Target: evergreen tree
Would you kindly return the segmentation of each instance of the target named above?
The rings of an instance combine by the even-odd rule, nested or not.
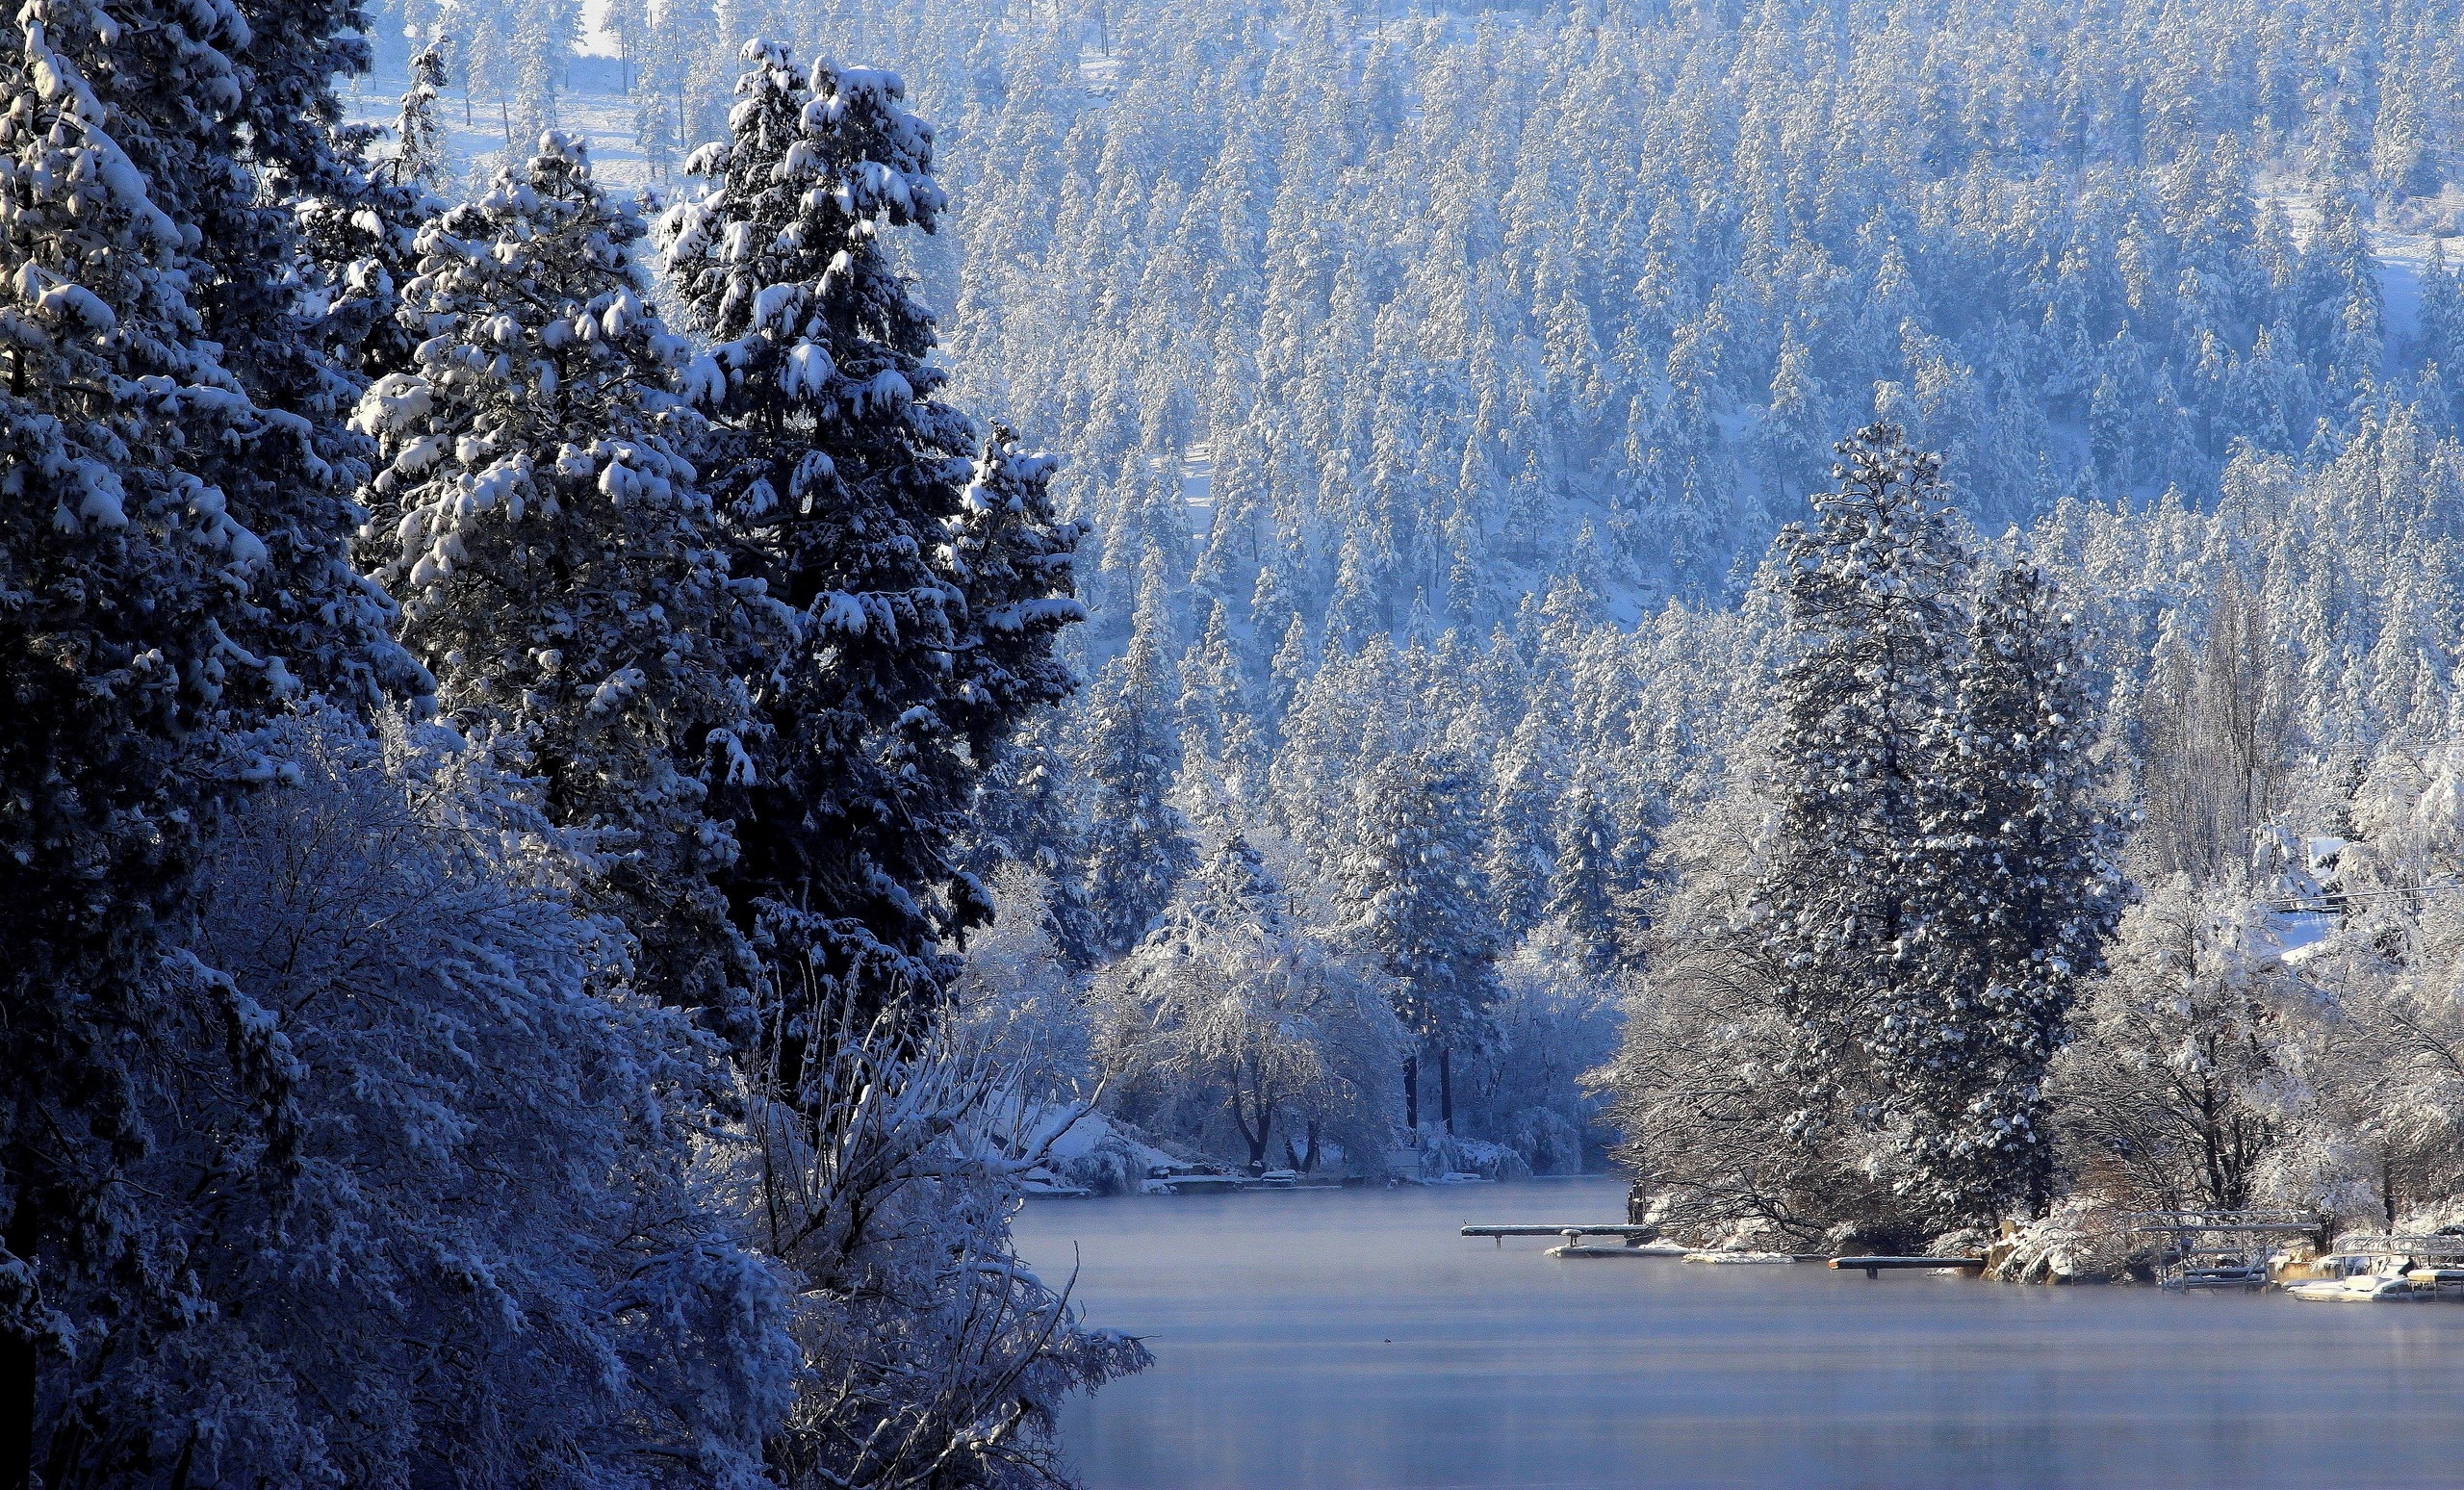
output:
[[[2051,1195],[2051,1141],[2041,1085],[2050,1060],[2066,1040],[2068,1014],[2080,982],[2096,974],[2120,904],[2110,857],[2113,829],[2095,796],[2095,704],[2076,626],[2040,572],[2024,564],[1996,572],[1979,598],[1948,712],[1938,719],[1929,751],[1937,766],[1917,856],[1928,919],[1916,929],[1903,963],[1922,969],[1888,986],[1869,1043],[1888,1068],[1911,1126],[1916,1196],[1931,1212],[1952,1220],[1989,1220],[2009,1204],[2040,1212]]]
[[[1584,971],[1598,976],[1617,968],[1639,938],[1650,852],[1654,846],[1647,828],[1628,828],[1597,789],[1578,785],[1562,801],[1555,834],[1558,849],[1544,917],[1562,928]]]
[[[1555,797],[1562,788],[1560,748],[1554,721],[1537,708],[1523,720],[1504,745],[1492,807],[1490,835],[1482,865],[1502,930],[1517,938],[1536,926],[1547,912],[1558,848],[1553,817]]]
[[[1196,851],[1170,795],[1180,765],[1180,750],[1168,708],[1169,683],[1151,625],[1134,629],[1127,651],[1105,669],[1093,685],[1085,755],[1079,768],[1091,787],[1086,846],[1089,907],[1094,920],[1099,950],[1116,958],[1138,944],[1196,861]]]
[[[1302,615],[1293,612],[1270,660],[1268,692],[1268,715],[1276,733],[1280,735],[1284,719],[1316,671],[1308,643],[1308,629]]]
[[[2459,414],[2464,411],[2464,287],[2446,260],[2443,240],[2432,238],[2430,259],[2422,271],[2418,345],[2426,402],[2432,405],[2430,416],[2444,432],[2454,430]]]
[[[929,1010],[953,965],[938,946],[991,914],[988,897],[954,859],[977,784],[1027,709],[1064,695],[1069,675],[1050,659],[1051,637],[1082,613],[1068,598],[1075,529],[1055,521],[1042,491],[1051,467],[998,435],[982,449],[970,420],[935,398],[946,375],[928,361],[934,323],[888,258],[889,234],[936,227],[944,197],[932,173],[932,128],[906,108],[896,74],[817,62],[807,78],[776,43],[753,42],[726,141],[702,148],[688,164],[711,188],[666,218],[672,273],[693,324],[714,344],[687,379],[717,425],[706,475],[769,592],[794,620],[793,640],[754,689],[764,743],[757,780],[737,789],[743,855],[732,882],[736,912],[774,967],[787,1079],[797,1084],[839,1021],[909,997]]]
[[[745,962],[713,882],[736,856],[730,829],[709,810],[710,787],[754,784],[752,704],[737,670],[768,641],[731,578],[712,511],[686,455],[703,423],[673,390],[684,347],[643,300],[632,246],[645,231],[637,217],[605,197],[581,144],[552,131],[526,164],[505,169],[479,200],[449,210],[420,233],[418,275],[405,286],[402,320],[422,334],[415,368],[373,383],[357,417],[389,460],[365,492],[373,575],[401,604],[401,641],[433,671],[439,706],[471,736],[503,738],[546,783],[550,814],[562,825],[600,831],[607,888],[644,950],[644,980],[661,999],[701,1008],[741,1041],[752,1040]]]
[[[687,161],[709,189],[663,218],[679,297],[710,351],[688,369],[687,390],[712,420],[703,479],[734,534],[745,577],[776,604],[788,636],[753,681],[755,777],[725,787],[741,848],[727,894],[762,964],[767,1065],[754,1073],[784,1113],[758,1189],[774,1252],[800,1274],[813,1301],[801,1328],[817,1374],[774,1445],[774,1469],[790,1484],[995,1477],[994,1463],[1035,1464],[1051,1418],[1043,1382],[1103,1377],[1143,1359],[1073,1328],[1034,1332],[1022,1323],[1047,1295],[1005,1285],[988,1300],[981,1279],[1014,1264],[1004,1230],[1016,1181],[983,1164],[973,1111],[985,1098],[981,1070],[954,1057],[944,1015],[960,939],[993,914],[986,886],[962,864],[982,786],[1029,715],[1074,687],[1054,637],[1084,614],[1072,596],[1077,527],[1057,518],[1046,490],[1055,463],[939,401],[932,319],[897,268],[895,235],[939,222],[930,126],[908,110],[897,74],[818,62],[801,74],[781,45],[750,42],[725,138]]]
[[[380,132],[372,125],[347,125],[335,131],[337,149],[347,167],[328,193],[305,195],[295,204],[301,231],[302,281],[317,288],[326,302],[318,331],[329,353],[345,367],[369,379],[409,368],[419,336],[399,319],[399,286],[416,274],[418,229],[448,205],[434,193],[444,183],[448,145],[435,109],[447,82],[444,39],[424,47],[411,60],[413,83],[398,104],[391,151],[376,155]]]
[[[436,117],[436,101],[447,87],[443,41],[433,41],[412,57],[412,85],[395,115],[395,145],[380,154],[378,125],[344,125],[335,132],[335,150],[346,165],[329,193],[306,195],[294,204],[300,226],[300,279],[325,300],[317,335],[334,361],[368,380],[409,367],[420,338],[399,320],[399,286],[417,273],[420,226],[446,207],[433,189],[444,184],[445,134]]]
[[[1248,714],[1239,662],[1233,649],[1227,610],[1219,599],[1212,604],[1205,628],[1184,655],[1179,668],[1182,685],[1178,707],[1186,755],[1221,758],[1224,754],[1228,732]]]
[[[1664,878],[1658,861],[1661,830],[1666,826],[1665,809],[1656,794],[1630,809],[1619,828],[1619,836],[1610,859],[1612,930],[1617,958],[1624,965],[1638,965],[1653,927]]]
[[[1061,727],[1075,715],[1053,715],[1031,723],[983,784],[975,811],[973,836],[965,861],[969,872],[988,882],[1007,862],[1024,863],[1043,878],[1051,889],[1043,907],[1044,929],[1065,966],[1085,972],[1099,961],[1101,935],[1088,898],[1087,837],[1080,800],[1086,792]]]
[[[396,147],[383,166],[388,181],[399,185],[417,183],[432,187],[443,185],[449,150],[443,124],[436,112],[444,90],[450,85],[446,56],[451,39],[440,36],[430,41],[411,58],[413,88],[401,98],[394,129]]]
[[[1194,819],[1225,832],[1250,817],[1264,789],[1267,759],[1224,604],[1214,603],[1205,627],[1181,662],[1182,688],[1179,702],[1184,765],[1181,796]]]
[[[1394,982],[1398,1017],[1419,1043],[1403,1064],[1407,1122],[1416,1130],[1420,1122],[1422,1053],[1434,1054],[1438,1066],[1440,1121],[1450,1128],[1453,1120],[1452,1056],[1486,1043],[1490,1009],[1502,994],[1495,965],[1501,943],[1478,865],[1482,836],[1477,787],[1458,761],[1398,752],[1374,766],[1359,791],[1356,815],[1336,870],[1345,926]]]
[[[950,575],[962,593],[968,628],[951,656],[940,713],[961,733],[972,758],[988,763],[1001,759],[1021,724],[1069,697],[1076,689],[1076,676],[1054,649],[1060,629],[1085,621],[1086,607],[1072,596],[1076,550],[1087,529],[1082,523],[1058,517],[1049,485],[1062,465],[1057,456],[1029,448],[1016,432],[995,421],[978,446],[956,518],[944,521]]]
[[[1898,427],[1877,424],[1839,445],[1838,490],[1814,497],[1814,522],[1784,528],[1776,544],[1791,656],[1781,670],[1769,766],[1777,816],[1753,892],[1751,918],[1794,1041],[1777,1080],[1795,1096],[1789,1138],[1820,1144],[1835,1124],[1857,1120],[1856,1104],[1842,1099],[1875,1078],[1862,1056],[1866,1041],[1911,1038],[1884,1027],[1898,984],[1915,975],[1911,942],[1925,927],[1930,900],[1921,838],[1938,804],[1928,729],[1950,701],[1951,668],[1961,637],[1967,553],[1943,498],[1938,458],[1910,449]]]

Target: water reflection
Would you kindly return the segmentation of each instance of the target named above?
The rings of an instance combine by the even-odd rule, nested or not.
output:
[[[1072,1405],[1065,1420],[1072,1459],[1092,1490],[1436,1490],[1440,1487],[2026,1486],[2464,1486],[2464,1305],[2305,1306],[2278,1297],[2163,1295],[2148,1289],[2004,1287],[1914,1273],[1869,1280],[1815,1268],[1702,1268],[1662,1260],[1549,1261],[1539,1240],[1468,1241],[1451,1234],[1461,1221],[1616,1220],[1623,1193],[1613,1181],[1586,1180],[1502,1187],[1034,1202],[1017,1225],[1021,1252],[1055,1281],[1080,1261],[1079,1296],[1093,1322],[1150,1336],[1159,1366]]]

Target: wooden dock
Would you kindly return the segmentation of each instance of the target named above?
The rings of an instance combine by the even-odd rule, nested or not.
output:
[[[1581,1238],[1589,1236],[1616,1236],[1624,1238],[1628,1246],[1638,1246],[1656,1238],[1659,1230],[1656,1226],[1638,1224],[1528,1224],[1463,1225],[1459,1234],[1465,1237],[1487,1237],[1496,1239],[1501,1249],[1506,1236],[1551,1236],[1562,1238],[1566,1246],[1577,1246]]]
[[[1935,1271],[1954,1269],[1982,1271],[1987,1265],[1987,1259],[1980,1256],[1842,1256],[1830,1259],[1828,1267],[1842,1271],[1862,1270],[1869,1278],[1878,1278],[1881,1272],[1887,1270],[1918,1270]]]
[[[1643,1224],[1522,1223],[1466,1224],[1460,1227],[1460,1236],[1493,1238],[1501,1248],[1505,1236],[1560,1237],[1561,1246],[1550,1250],[1553,1256],[1608,1255],[1644,1246],[1658,1238],[1658,1227]],[[1848,1256],[1825,1258],[1818,1255],[1738,1253],[1696,1251],[1682,1254],[1686,1262],[1825,1262],[1834,1270],[1864,1271],[1869,1278],[1877,1278],[1884,1270],[1984,1270],[1988,1260],[1981,1256]],[[1625,1247],[1587,1247],[1580,1245],[1585,1237],[1616,1237],[1624,1239]],[[1666,1249],[1674,1256],[1683,1249],[1673,1246]]]

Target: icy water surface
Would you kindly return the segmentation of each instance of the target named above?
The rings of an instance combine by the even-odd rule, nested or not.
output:
[[[1078,1295],[1092,1323],[1148,1336],[1159,1365],[1070,1406],[1064,1426],[1073,1462],[1092,1490],[1385,1490],[1691,1487],[2249,1487],[2464,1486],[2464,1304],[2317,1306],[2275,1296],[2170,1295],[2144,1288],[2021,1288],[1924,1274],[1836,1274],[1817,1266],[1711,1268],[1660,1259],[1548,1260],[1541,1240],[1468,1241],[1452,1234],[1462,1221],[1619,1220],[1623,1188],[1608,1180],[1393,1191],[1033,1201],[1016,1226],[1021,1252],[1054,1282],[1079,1261]]]

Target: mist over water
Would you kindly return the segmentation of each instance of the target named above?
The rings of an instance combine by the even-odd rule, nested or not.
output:
[[[1540,1239],[1465,1240],[1453,1233],[1465,1221],[1604,1221],[1622,1217],[1622,1184],[1586,1179],[1503,1186],[1031,1202],[1015,1227],[1021,1254],[1057,1285],[1076,1260],[1088,1322],[1147,1336],[1159,1365],[1068,1406],[1065,1441],[1090,1490],[1434,1490],[1438,1487],[1922,1486],[2436,1486],[2464,1478],[2464,1309],[2438,1304],[2318,1307],[2276,1296],[2169,1295],[2147,1288],[2027,1288],[1912,1273],[1870,1280],[1812,1266],[1709,1268],[1664,1259],[1549,1260]]]

